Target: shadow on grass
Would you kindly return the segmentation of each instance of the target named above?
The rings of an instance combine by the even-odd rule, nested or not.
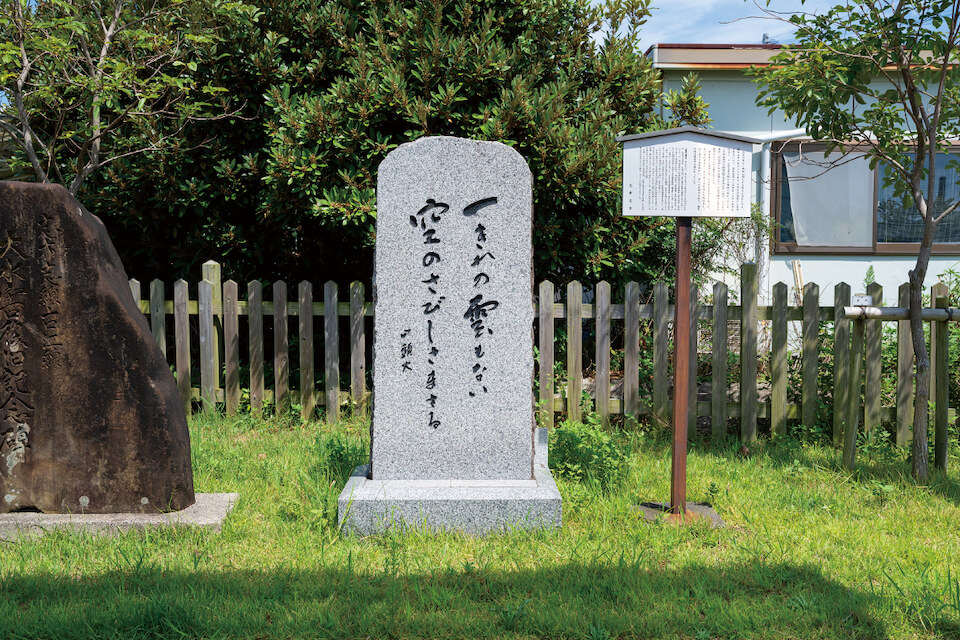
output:
[[[567,638],[742,638],[747,637],[887,638],[887,630],[871,613],[884,605],[879,596],[856,592],[825,578],[815,567],[757,563],[723,566],[694,565],[677,571],[624,562],[607,565],[568,564],[555,567],[498,572],[466,564],[431,573],[401,572],[388,561],[379,575],[357,575],[348,567],[335,568],[176,572],[153,567],[78,577],[59,574],[9,576],[0,581],[0,637],[9,639],[70,638],[353,638],[369,637],[442,638],[534,637]]]

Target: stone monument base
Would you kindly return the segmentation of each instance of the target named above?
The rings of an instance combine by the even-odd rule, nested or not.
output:
[[[454,531],[476,534],[517,529],[559,528],[562,523],[562,499],[548,466],[546,455],[546,429],[537,429],[537,454],[534,459],[534,480],[401,480],[379,481],[367,479],[369,465],[362,465],[356,468],[338,499],[338,519],[344,530],[363,535],[382,533],[394,527]]]
[[[151,528],[188,527],[208,528],[219,532],[223,522],[232,510],[239,495],[234,493],[206,494],[198,493],[194,504],[180,511],[148,513],[66,514],[51,514],[31,512],[0,513],[0,540],[14,540],[21,536],[41,534],[56,530],[81,531],[99,535],[105,535],[132,530],[143,530]]]

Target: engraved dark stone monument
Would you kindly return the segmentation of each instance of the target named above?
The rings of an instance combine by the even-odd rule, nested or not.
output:
[[[532,176],[522,156],[507,145],[448,137],[430,137],[402,145],[388,155],[379,167],[375,297],[374,382],[371,464],[358,468],[340,496],[339,514],[347,529],[365,533],[381,531],[396,524],[482,533],[494,529],[560,526],[562,501],[546,464],[546,433],[535,428],[533,395],[532,220]]]
[[[86,210],[62,186],[0,182],[0,513],[31,509],[49,513],[144,513],[184,509],[194,503],[189,434],[173,376],[130,292],[127,275],[101,221]]]

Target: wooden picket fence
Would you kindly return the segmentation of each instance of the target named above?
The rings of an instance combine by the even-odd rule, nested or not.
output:
[[[368,402],[365,318],[373,317],[372,302],[365,300],[365,285],[355,281],[349,286],[349,302],[339,301],[337,283],[326,282],[321,301],[315,300],[311,282],[299,283],[296,300],[289,300],[287,283],[275,281],[268,301],[258,280],[248,283],[243,301],[236,281],[221,282],[220,265],[210,261],[203,266],[203,279],[197,286],[198,300],[189,299],[187,281],[180,280],[173,284],[173,300],[165,299],[166,285],[157,279],[150,284],[148,299],[141,299],[140,282],[131,279],[131,289],[162,350],[167,354],[168,316],[173,318],[174,352],[170,355],[185,408],[223,406],[229,414],[241,407],[241,340],[246,340],[249,404],[253,411],[262,411],[265,404],[281,405],[297,402],[305,419],[323,406],[326,421],[336,421],[344,404],[363,409]],[[800,305],[789,306],[787,285],[774,285],[772,305],[758,306],[757,266],[748,263],[741,268],[740,305],[729,305],[726,285],[714,284],[711,304],[692,304],[691,354],[697,352],[699,334],[710,335],[711,400],[698,402],[695,385],[688,398],[690,427],[695,429],[697,418],[709,416],[713,434],[726,433],[728,418],[739,418],[741,437],[749,442],[757,437],[758,419],[769,419],[773,434],[785,433],[788,419],[812,426],[818,420],[819,331],[822,323],[833,324],[833,434],[840,443],[848,415],[859,415],[869,433],[883,421],[895,424],[896,443],[906,445],[912,424],[913,364],[908,321],[897,321],[897,398],[894,406],[880,406],[882,319],[850,320],[843,314],[851,299],[850,286],[842,282],[834,289],[835,307],[819,306],[819,286],[805,284]],[[651,304],[641,304],[639,284],[627,283],[622,304],[611,304],[611,288],[605,281],[595,285],[592,304],[583,303],[583,287],[576,281],[566,285],[565,303],[534,304],[539,347],[539,419],[542,426],[553,426],[558,411],[575,420],[582,416],[584,323],[593,323],[596,353],[593,391],[587,395],[594,411],[605,421],[613,414],[648,416],[666,423],[670,416],[670,324],[674,313],[665,283],[654,284]],[[947,321],[932,321],[932,398],[937,400],[934,424],[945,433],[950,414],[945,400],[949,370],[946,353]],[[801,364],[800,403],[788,403],[788,325],[799,321]],[[619,321],[624,338],[622,397],[611,397],[610,359],[612,327]],[[762,325],[770,331],[770,400],[758,401],[758,328]],[[640,393],[640,334],[642,322],[650,323],[653,367],[648,393]],[[728,401],[729,327],[739,328],[739,395]],[[863,402],[850,394],[852,376],[859,376],[861,359],[852,356],[851,341],[859,322],[863,324]],[[298,318],[299,388],[290,389],[289,317]],[[566,380],[554,379],[556,322],[566,322]],[[348,318],[349,389],[340,389],[340,318]],[[273,317],[273,381],[269,389],[264,376],[264,321]],[[200,386],[192,387],[190,316],[198,316]],[[315,389],[315,333],[323,337],[323,389]],[[556,300],[554,283],[540,283],[537,300]],[[946,307],[946,286],[938,284],[932,292],[935,305]],[[881,301],[882,288],[872,284],[867,293]],[[907,284],[898,291],[901,308],[906,306]],[[240,317],[247,318],[245,336],[240,335]],[[696,380],[696,360],[691,358],[691,380]],[[945,319],[960,319],[960,312],[944,314]],[[315,332],[315,318],[322,318],[322,330]]]

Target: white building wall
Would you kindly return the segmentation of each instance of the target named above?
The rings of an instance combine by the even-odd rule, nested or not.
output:
[[[883,287],[886,305],[895,305],[898,287],[908,280],[908,272],[915,264],[916,256],[847,255],[771,255],[769,238],[759,239],[756,253],[760,282],[761,304],[768,304],[772,298],[772,286],[778,282],[787,283],[793,300],[794,284],[793,261],[799,260],[804,281],[819,284],[821,305],[832,306],[834,286],[842,281],[849,284],[853,293],[865,292],[864,280],[869,268],[873,268],[875,281]],[[708,111],[712,121],[709,126],[714,129],[754,137],[770,139],[774,135],[797,131],[797,125],[778,110],[771,114],[756,105],[757,88],[752,78],[740,70],[698,72],[702,89],[700,94],[709,105]],[[767,216],[771,216],[770,185],[770,144],[755,146],[754,174],[756,201],[760,203]],[[960,256],[932,256],[924,286],[929,289],[947,269],[960,269]],[[664,90],[679,89],[682,77],[689,71],[665,70],[664,75]],[[717,274],[717,279],[723,281],[732,289],[739,289],[738,276]],[[729,264],[736,271],[740,265]]]

